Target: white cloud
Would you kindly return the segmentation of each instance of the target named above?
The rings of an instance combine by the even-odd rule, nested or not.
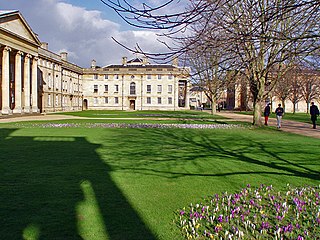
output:
[[[97,10],[88,10],[82,7],[75,6],[58,0],[14,0],[1,0],[0,5],[0,9],[19,10],[26,19],[32,29],[38,34],[40,41],[48,42],[49,46],[49,50],[58,53],[62,51],[67,51],[69,60],[83,67],[89,67],[92,59],[96,60],[98,65],[103,66],[109,64],[121,63],[121,56],[132,56],[132,54],[114,42],[110,37],[114,37],[122,43],[131,48],[137,43],[147,52],[157,52],[166,51],[165,47],[157,41],[155,32],[147,31],[121,31],[121,24],[103,18],[101,12]]]

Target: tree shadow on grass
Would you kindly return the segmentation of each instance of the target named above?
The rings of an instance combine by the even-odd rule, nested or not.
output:
[[[320,171],[316,166],[312,168],[308,167],[308,159],[311,159],[312,164],[317,164],[318,155],[311,150],[318,147],[313,145],[301,147],[298,145],[289,146],[286,142],[276,141],[272,141],[251,135],[246,136],[242,134],[228,134],[224,135],[219,131],[183,129],[132,129],[129,134],[123,129],[121,134],[110,139],[104,139],[109,149],[116,149],[116,145],[126,145],[126,147],[117,153],[117,158],[122,159],[121,164],[111,159],[107,160],[114,170],[131,171],[147,175],[153,175],[171,178],[176,178],[188,176],[207,176],[218,177],[236,175],[265,175],[274,176],[278,175],[316,180],[320,180]],[[197,160],[201,160],[211,164],[211,168],[203,168]],[[303,158],[298,162],[295,155],[303,153]],[[248,168],[236,167],[241,164]],[[223,166],[219,170],[219,165]],[[225,132],[234,130],[226,130]]]
[[[111,179],[109,166],[102,162],[96,152],[100,145],[89,143],[84,137],[47,136],[31,137],[9,136],[17,129],[0,129],[0,147],[1,151],[0,160],[0,233],[1,239],[44,239],[48,240],[89,239],[156,239],[148,228],[127,200],[121,191]]]

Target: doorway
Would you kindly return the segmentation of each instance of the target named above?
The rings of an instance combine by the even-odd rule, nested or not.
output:
[[[130,100],[130,110],[135,110],[135,100]]]
[[[83,104],[83,110],[87,110],[88,108],[88,100],[86,99],[84,99]]]

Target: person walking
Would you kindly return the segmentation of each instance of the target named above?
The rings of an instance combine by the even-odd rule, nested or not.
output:
[[[267,127],[268,123],[268,119],[270,114],[271,109],[270,108],[270,103],[268,103],[265,108],[264,111],[265,124]]]
[[[319,111],[318,107],[313,103],[315,102],[311,102],[310,110],[311,120],[313,125],[313,129],[316,129],[316,126],[317,116],[319,116]]]
[[[284,110],[281,106],[281,104],[278,104],[278,106],[275,111],[276,116],[277,120],[277,128],[281,128],[281,124],[283,113],[284,115]]]

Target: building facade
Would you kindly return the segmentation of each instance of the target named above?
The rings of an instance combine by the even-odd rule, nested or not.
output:
[[[83,69],[67,61],[67,53],[63,52],[59,55],[49,51],[47,43],[42,43],[39,49],[38,71],[38,75],[40,87],[39,98],[39,104],[40,112],[50,112],[73,111],[78,111],[82,110],[83,88],[82,75]]]
[[[136,58],[128,61],[126,57],[123,57],[122,64],[116,65],[111,65],[104,67],[97,67],[94,60],[90,68],[83,70],[83,79],[84,109],[99,109],[128,110],[177,110],[189,108],[188,92],[188,88],[189,69],[178,67],[177,62],[172,64],[150,64],[146,58]]]
[[[24,113],[30,113],[39,112],[38,101],[39,86],[38,81],[38,65],[39,55],[38,50],[40,43],[37,37],[33,32],[24,19],[18,12],[0,11],[0,79],[1,83],[0,96],[0,104],[1,114]]]
[[[91,68],[82,68],[68,61],[68,54],[64,52],[57,54],[48,50],[48,43],[41,43],[19,11],[0,11],[0,115],[70,111],[77,111],[89,109],[136,110],[176,110],[189,108],[188,89],[189,69],[184,67],[178,67],[176,59],[172,64],[150,64],[147,59],[136,58],[128,61],[125,56],[122,60],[122,64],[98,67],[93,59]]]

